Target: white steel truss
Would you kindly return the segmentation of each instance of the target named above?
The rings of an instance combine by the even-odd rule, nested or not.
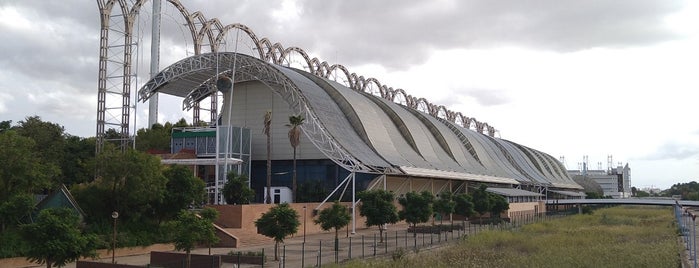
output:
[[[496,129],[486,123],[450,110],[442,105],[432,104],[424,98],[416,97],[406,93],[404,89],[396,89],[382,84],[375,78],[368,78],[349,71],[345,66],[338,64],[330,64],[317,58],[311,58],[303,49],[296,47],[283,47],[281,43],[273,42],[266,38],[259,38],[249,27],[237,23],[224,25],[216,18],[208,19],[199,11],[191,13],[177,0],[165,0],[179,11],[185,21],[184,25],[189,31],[194,48],[194,54],[199,56],[205,48],[212,52],[220,52],[221,45],[230,31],[236,30],[243,33],[252,40],[257,55],[253,55],[265,62],[282,65],[290,62],[291,55],[300,55],[302,59],[303,69],[315,75],[326,78],[331,77],[355,90],[366,92],[407,106],[414,109],[420,108],[431,115],[492,136],[496,133]],[[130,142],[129,132],[130,126],[131,85],[135,83],[135,75],[132,70],[132,60],[135,47],[134,25],[141,8],[149,0],[97,0],[101,17],[100,52],[98,79],[97,123],[96,132],[96,152],[101,151],[105,140],[116,140],[122,148],[126,148]],[[206,97],[210,97],[210,119],[213,123],[217,117],[218,105],[216,93],[207,95],[194,95],[182,105],[187,109],[193,109],[193,124],[199,124],[201,103]],[[105,137],[107,127],[115,129],[117,136]],[[211,92],[204,87],[203,92]]]
[[[215,87],[208,86],[220,75],[226,75],[235,71],[235,83],[254,80],[265,84],[287,101],[294,113],[305,117],[307,122],[300,127],[315,146],[325,155],[335,163],[346,169],[364,173],[389,174],[402,174],[401,170],[390,167],[381,167],[361,162],[349,153],[332,136],[325,128],[320,120],[305,100],[299,88],[278,69],[272,65],[250,56],[228,52],[209,53],[192,56],[171,65],[156,75],[139,90],[139,100],[145,101],[164,85],[179,84],[172,87],[187,87],[183,79],[189,75],[206,73],[210,77],[202,82],[189,81],[193,88],[178,88],[174,90],[182,91],[201,92],[205,90],[215,90]],[[229,69],[218,71],[221,66],[228,66],[227,62],[232,62],[237,61],[235,70]],[[215,92],[204,92],[199,94],[212,94]]]

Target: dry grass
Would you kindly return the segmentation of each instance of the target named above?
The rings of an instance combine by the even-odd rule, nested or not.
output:
[[[364,261],[360,260],[341,265],[343,267],[523,267],[680,267],[680,247],[677,243],[676,227],[674,227],[672,209],[666,208],[623,206],[598,210],[592,215],[578,215],[525,226],[517,230],[507,231],[484,231],[465,240],[454,246],[408,255],[398,260],[384,259]]]

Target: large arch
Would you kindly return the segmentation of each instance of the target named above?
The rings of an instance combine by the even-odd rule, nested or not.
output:
[[[357,158],[345,148],[331,135],[305,99],[299,88],[277,67],[250,56],[232,53],[221,52],[196,55],[182,60],[164,69],[143,86],[139,92],[139,100],[144,101],[157,92],[161,92],[177,96],[189,96],[192,91],[200,90],[203,85],[218,75],[226,75],[229,70],[219,73],[215,72],[219,63],[229,63],[233,61],[239,62],[235,68],[235,74],[236,83],[244,81],[255,80],[261,81],[269,86],[286,99],[296,113],[306,118],[306,124],[301,128],[306,135],[327,157],[347,170],[369,173],[390,173],[401,174],[401,172],[386,164],[376,166],[376,161],[368,163]],[[213,91],[212,87],[206,88]],[[230,64],[220,64],[226,66]]]

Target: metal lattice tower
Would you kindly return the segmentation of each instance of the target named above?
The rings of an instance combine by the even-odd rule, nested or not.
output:
[[[266,38],[258,38],[252,30],[246,26],[238,23],[224,25],[216,18],[208,19],[200,12],[189,13],[179,0],[166,0],[162,4],[170,4],[177,10],[185,21],[184,27],[188,28],[194,49],[194,55],[200,55],[206,46],[210,52],[226,52],[224,47],[226,35],[233,30],[238,31],[251,40],[255,56],[263,61],[281,65],[290,63],[289,56],[293,54],[302,58],[304,70],[319,77],[329,78],[333,75],[335,80],[355,90],[369,93],[380,97],[455,123],[461,126],[493,137],[497,130],[488,124],[448,109],[444,106],[431,103],[427,100],[407,94],[403,89],[397,89],[381,84],[376,78],[366,78],[355,73],[350,73],[347,68],[339,64],[330,64],[317,58],[310,58],[304,50],[296,47],[284,47],[279,43],[274,43]],[[132,64],[137,45],[134,41],[137,37],[134,29],[141,7],[149,0],[97,0],[101,19],[100,38],[100,48],[96,137],[96,152],[102,152],[105,140],[117,143],[122,150],[128,148],[132,140],[130,135],[131,87],[136,84],[136,76]],[[193,90],[192,95],[202,92],[208,93],[183,101],[183,109],[193,109],[193,124],[199,124],[203,101],[209,97],[210,122],[215,122],[218,117],[218,105],[217,94],[208,92],[207,85],[201,85],[201,88]],[[114,132],[107,131],[114,128]]]

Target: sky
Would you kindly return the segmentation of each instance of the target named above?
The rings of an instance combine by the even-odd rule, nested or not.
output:
[[[557,158],[563,157],[567,169],[577,169],[586,155],[591,169],[606,168],[609,155],[614,163],[630,164],[632,186],[666,188],[676,183],[699,180],[699,92],[699,4],[695,1],[655,0],[515,0],[347,1],[293,0],[287,1],[179,0],[190,13],[201,11],[207,19],[216,18],[223,24],[241,23],[251,28],[259,38],[265,37],[286,47],[298,47],[321,60],[344,65],[352,72],[377,79],[382,83],[485,122],[497,129],[497,136],[547,153]],[[97,2],[82,0],[47,1],[41,0],[0,0],[0,121],[11,120],[15,123],[34,115],[63,126],[68,134],[84,137],[95,136],[100,23]],[[181,17],[170,4],[163,4],[160,69],[193,54],[192,42],[186,40]],[[139,86],[147,81],[150,55],[150,22],[151,4],[146,3],[137,24],[139,46],[136,62]],[[183,117],[191,122],[191,112],[181,110],[181,99],[161,95],[159,122],[176,121]],[[147,125],[147,104],[138,103],[135,109],[137,128]]]

